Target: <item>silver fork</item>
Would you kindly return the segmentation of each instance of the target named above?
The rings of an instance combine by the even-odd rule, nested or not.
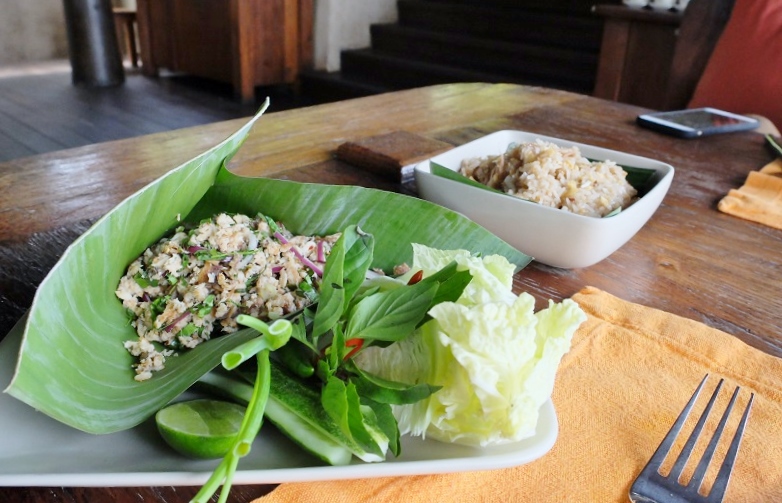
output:
[[[740,390],[737,386],[725,411],[691,479],[686,485],[679,482],[680,476],[703,429],[705,423],[724,381],[721,379],[693,431],[685,443],[669,474],[665,477],[659,473],[660,468],[672,447],[707,379],[708,373],[703,379],[691,398],[652,457],[632,485],[629,495],[631,501],[637,503],[719,503],[723,500],[754,398],[752,393],[713,485],[708,495],[704,496],[699,493],[699,489]]]

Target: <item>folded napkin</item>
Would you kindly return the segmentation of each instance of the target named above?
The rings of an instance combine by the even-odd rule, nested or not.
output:
[[[718,209],[725,213],[780,229],[782,229],[782,158],[778,158],[764,167],[759,171],[752,171],[741,188],[732,190],[718,203]]]
[[[500,470],[402,477],[283,484],[254,503],[301,502],[400,502],[404,503],[465,502],[627,502],[629,486],[650,457],[705,374],[711,374],[698,404],[706,401],[720,376],[727,379],[715,409],[722,411],[736,384],[743,387],[736,407],[742,411],[751,391],[757,393],[725,502],[782,502],[782,360],[756,350],[731,336],[696,322],[619,299],[589,286],[573,297],[588,315],[588,320],[580,327],[558,373],[552,398],[561,428],[556,444],[547,455],[529,464]],[[739,417],[734,409],[734,417],[725,436],[729,441]],[[704,405],[696,405],[698,414]]]

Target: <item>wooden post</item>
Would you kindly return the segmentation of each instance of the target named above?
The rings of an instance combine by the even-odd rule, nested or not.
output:
[[[73,84],[91,87],[103,87],[121,85],[124,81],[124,71],[114,23],[111,0],[63,0],[65,15]]]

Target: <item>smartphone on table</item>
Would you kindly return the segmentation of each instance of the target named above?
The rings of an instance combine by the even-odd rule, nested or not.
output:
[[[643,127],[682,138],[694,138],[709,135],[755,129],[759,126],[759,122],[753,118],[713,108],[702,108],[642,114],[637,117],[637,124]]]

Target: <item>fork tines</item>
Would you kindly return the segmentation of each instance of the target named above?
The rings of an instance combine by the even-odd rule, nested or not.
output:
[[[648,463],[637,478],[630,490],[630,500],[649,503],[690,502],[718,503],[722,501],[729,481],[754,398],[754,392],[750,397],[711,490],[707,496],[700,495],[699,491],[708,467],[714,455],[719,441],[740,391],[740,387],[736,387],[728,405],[701,458],[690,480],[685,484],[680,484],[679,480],[696,443],[699,438],[724,381],[720,380],[694,429],[686,441],[669,474],[665,477],[658,472],[678,436],[708,378],[708,373],[703,379]]]

